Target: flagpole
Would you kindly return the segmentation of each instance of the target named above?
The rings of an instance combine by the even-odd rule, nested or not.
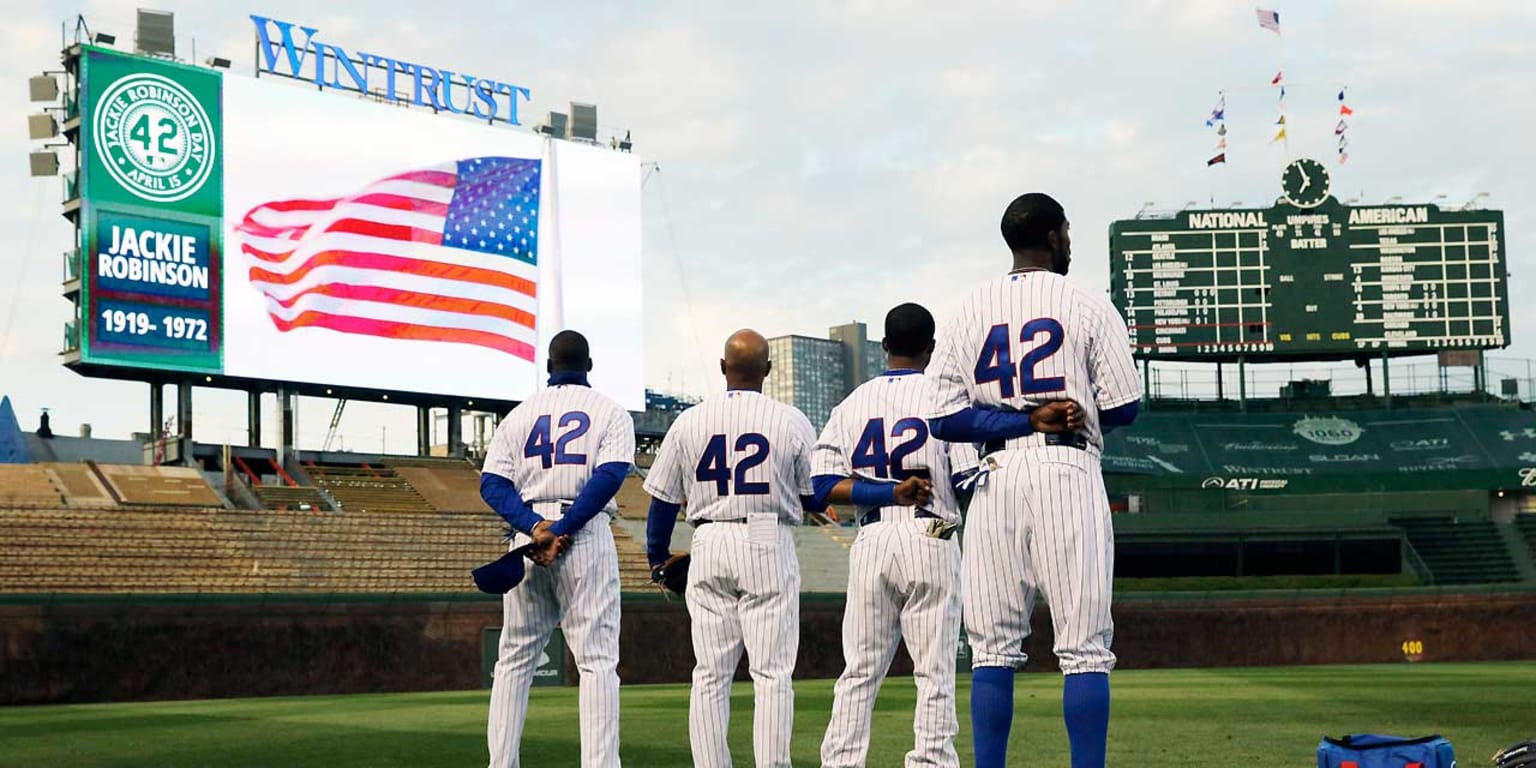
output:
[[[540,310],[535,321],[538,342],[536,350],[536,379],[544,361],[549,340],[554,334],[565,327],[563,307],[563,257],[559,203],[558,146],[553,137],[544,136],[544,165],[541,182],[540,220],[549,222],[540,239],[537,260],[539,276],[538,291]]]

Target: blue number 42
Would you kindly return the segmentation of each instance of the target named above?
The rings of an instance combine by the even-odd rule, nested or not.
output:
[[[570,452],[569,444],[587,433],[590,428],[590,418],[585,412],[573,411],[560,416],[556,424],[562,432],[556,439],[553,435],[551,414],[542,415],[536,420],[525,444],[525,458],[540,458],[543,469],[549,469],[554,465],[581,465],[587,462],[587,454]]]
[[[738,437],[734,444],[735,453],[744,454],[737,462],[733,470],[729,465],[726,436],[721,434],[714,435],[707,442],[696,469],[696,481],[701,482],[713,482],[716,486],[716,495],[722,497],[732,495],[733,482],[735,495],[767,495],[770,489],[768,482],[752,482],[747,480],[747,473],[767,461],[770,448],[766,436],[756,433],[744,433]]]
[[[1058,352],[1063,344],[1065,332],[1061,324],[1053,318],[1037,318],[1024,324],[1018,336],[1020,343],[1032,343],[1039,334],[1045,334],[1045,340],[1025,354],[1016,368],[1012,362],[1010,325],[1005,323],[992,326],[987,335],[973,373],[977,386],[997,381],[1002,399],[1015,397],[1015,379],[1019,395],[1032,395],[1065,390],[1064,376],[1037,377],[1036,370],[1038,365]]]

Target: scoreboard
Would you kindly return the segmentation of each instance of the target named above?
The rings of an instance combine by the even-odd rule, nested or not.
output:
[[[1122,220],[1110,226],[1111,295],[1127,322],[1135,354],[1145,359],[1271,361],[1288,358],[1343,358],[1424,353],[1448,349],[1502,348],[1510,344],[1503,213],[1489,210],[1444,210],[1429,204],[1349,207],[1327,196],[1306,209],[1283,198],[1269,209],[1184,211],[1171,218]]]

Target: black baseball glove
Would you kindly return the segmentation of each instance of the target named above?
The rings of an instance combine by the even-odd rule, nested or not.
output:
[[[651,570],[651,576],[652,582],[661,585],[671,592],[681,595],[685,593],[691,557],[688,553],[671,556],[660,564],[653,566]]]
[[[1494,755],[1491,761],[1497,768],[1536,768],[1536,740],[1531,740],[1518,743],[1505,749]]]

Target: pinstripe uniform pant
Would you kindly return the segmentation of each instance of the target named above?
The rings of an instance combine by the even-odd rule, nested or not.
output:
[[[1114,543],[1107,496],[1097,455],[1070,447],[1044,446],[992,454],[1000,467],[989,472],[984,485],[978,485],[967,514],[962,572],[964,621],[973,650],[973,667],[1021,667],[1028,658],[1023,646],[1030,630],[1030,614],[1037,594],[1042,592],[1049,606],[1054,634],[1054,652],[1064,674],[1112,671],[1116,659],[1110,648],[1113,632],[1111,609]]]
[[[791,679],[798,653],[800,570],[790,527],[775,525],[777,541],[770,545],[752,541],[746,523],[716,523],[700,526],[693,535],[686,599],[696,660],[690,698],[689,727],[694,767],[701,768],[728,768],[732,763],[727,736],[730,711],[730,686],[743,650],[746,654],[754,688],[753,750],[758,768],[789,767],[794,708],[794,697]]]
[[[520,765],[519,749],[533,676],[555,626],[561,628],[575,658],[580,677],[579,690],[581,765],[589,768],[619,766],[619,680],[616,670],[619,650],[620,586],[615,544],[607,515],[599,515],[576,533],[571,547],[549,568],[529,564],[525,581],[504,596],[504,621],[492,688],[488,733],[490,768],[515,768]]]
[[[929,519],[914,519],[910,511],[882,510],[882,521],[861,528],[851,551],[847,603],[843,625],[845,669],[836,684],[832,716],[820,753],[824,768],[865,766],[870,740],[871,720],[877,693],[903,636],[914,664],[917,701],[914,719],[915,747],[906,755],[905,766],[960,766],[953,742],[959,727],[955,707],[955,662],[960,622],[960,552],[958,541],[934,538],[925,534]]]

